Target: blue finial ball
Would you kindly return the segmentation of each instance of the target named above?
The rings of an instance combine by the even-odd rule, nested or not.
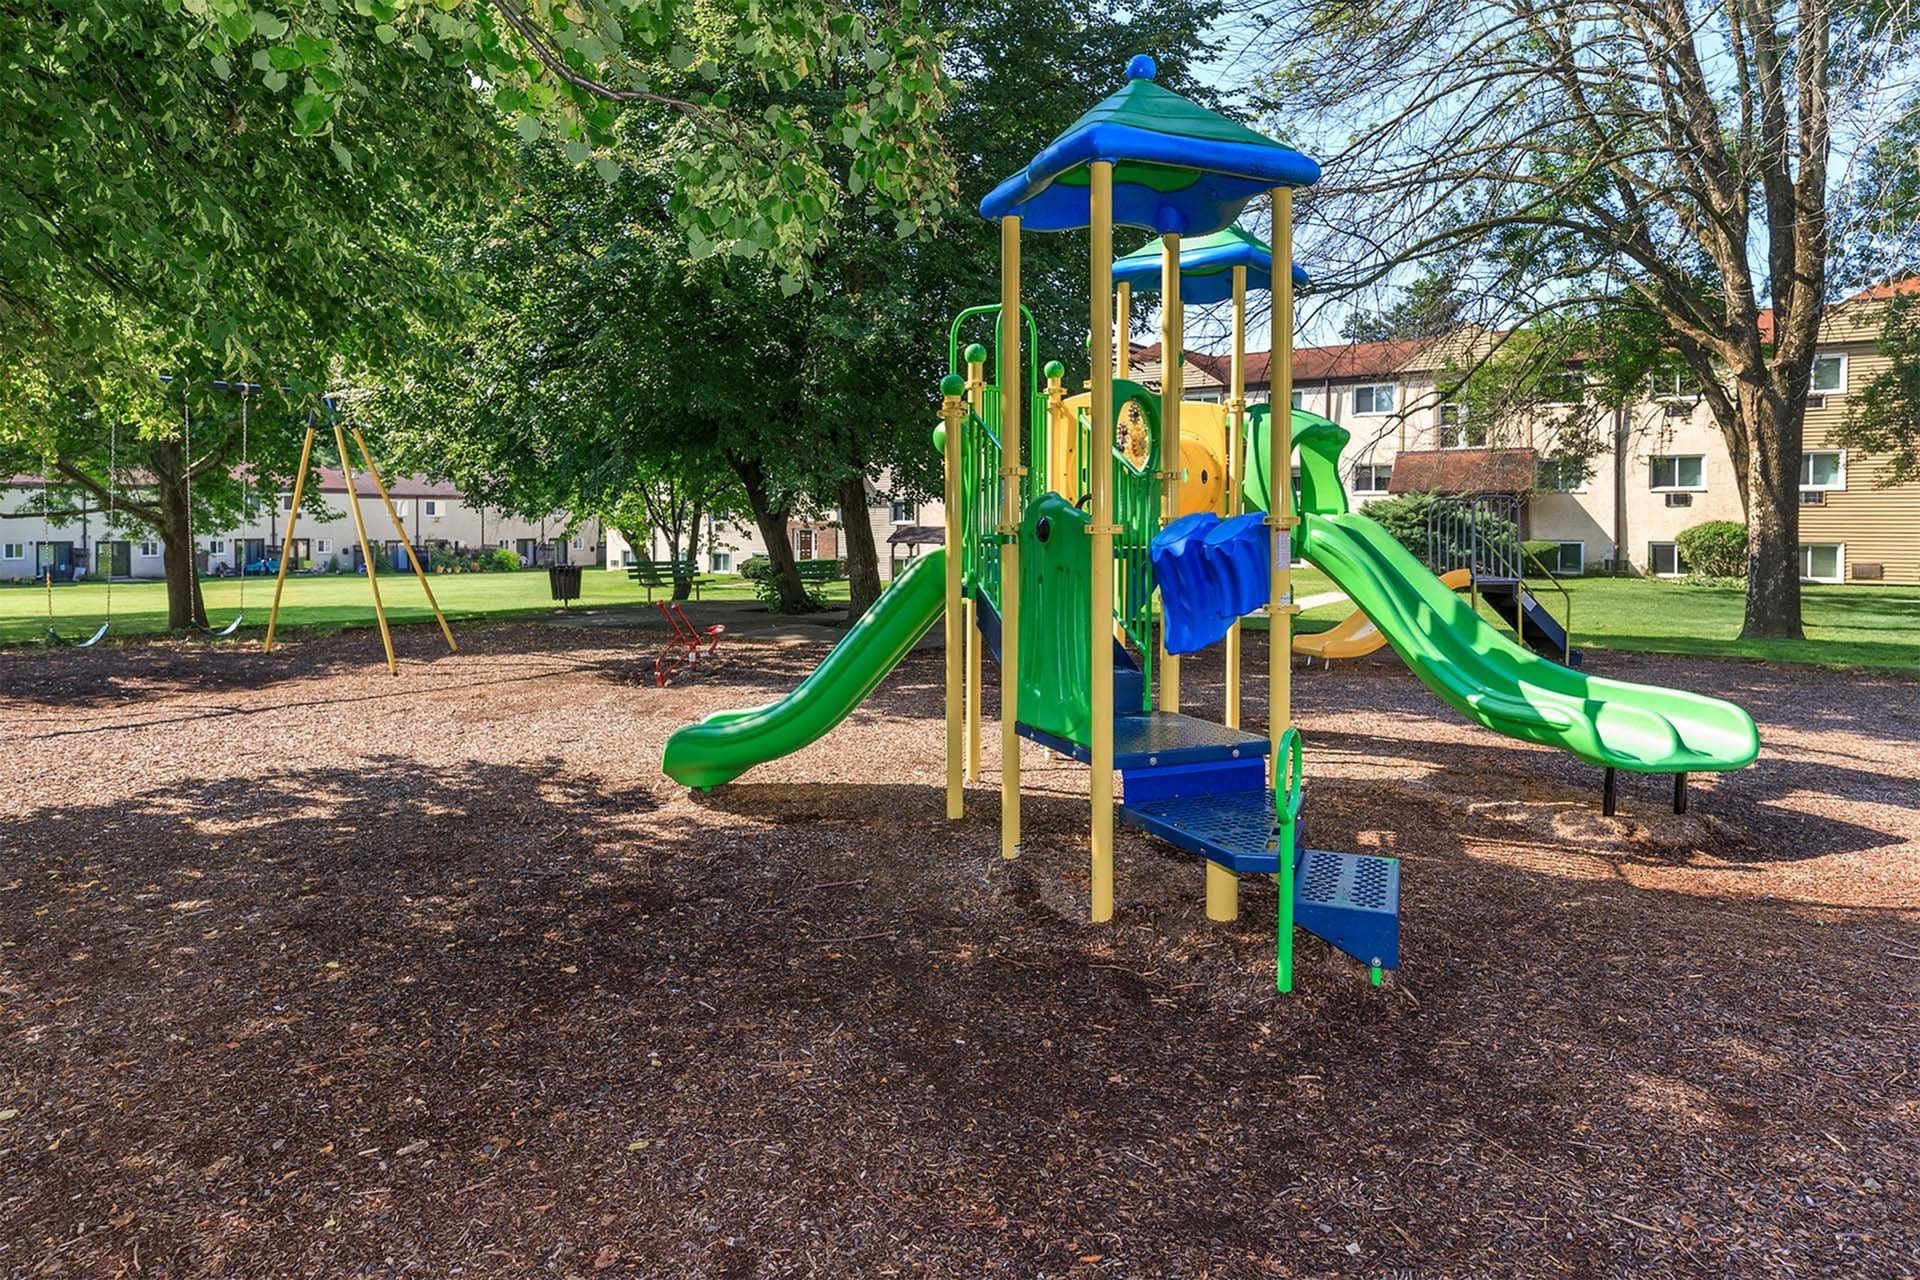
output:
[[[1126,67],[1126,77],[1132,80],[1153,80],[1157,73],[1157,66],[1153,58],[1146,54],[1137,54],[1130,59]]]

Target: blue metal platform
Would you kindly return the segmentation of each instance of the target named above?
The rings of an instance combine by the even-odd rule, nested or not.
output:
[[[1274,875],[1279,869],[1277,854],[1278,824],[1273,790],[1262,789],[1181,796],[1118,807],[1117,814],[1123,822],[1237,872]]]
[[[1296,877],[1295,924],[1364,964],[1390,970],[1398,967],[1400,868],[1398,859],[1309,849],[1302,857]]]
[[[1114,767],[1122,770],[1264,757],[1269,745],[1266,737],[1180,714],[1157,711],[1139,715],[1122,715],[1115,718]],[[1090,748],[1025,724],[1017,725],[1018,734],[1086,764],[1091,762]]]

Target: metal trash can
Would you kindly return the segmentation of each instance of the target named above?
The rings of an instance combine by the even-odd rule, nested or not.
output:
[[[574,565],[550,565],[548,569],[551,598],[562,603],[564,608],[566,603],[580,598],[582,566]]]

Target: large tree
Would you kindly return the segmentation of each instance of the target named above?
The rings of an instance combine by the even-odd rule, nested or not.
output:
[[[1438,0],[1404,0],[1366,7],[1292,0],[1262,8],[1273,67],[1271,104],[1291,137],[1324,161],[1327,178],[1306,205],[1320,288],[1352,291],[1438,261],[1459,262],[1459,286],[1484,301],[1481,322],[1522,331],[1537,317],[1581,307],[1642,315],[1694,374],[1730,451],[1750,521],[1746,637],[1799,635],[1798,488],[1804,405],[1833,264],[1848,243],[1850,203],[1835,170],[1836,148],[1866,152],[1891,120],[1913,111],[1914,14],[1909,6],[1800,1],[1495,0],[1470,9]]]

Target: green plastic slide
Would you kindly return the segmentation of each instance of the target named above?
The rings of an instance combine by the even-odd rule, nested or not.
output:
[[[1693,693],[1585,675],[1534,654],[1482,619],[1467,600],[1444,585],[1381,525],[1348,510],[1338,462],[1349,432],[1333,423],[1295,410],[1294,437],[1301,463],[1296,551],[1330,577],[1371,620],[1414,673],[1440,698],[1475,722],[1511,737],[1561,748],[1594,765],[1644,772],[1720,771],[1742,768],[1757,758],[1758,731],[1747,711],[1729,702]],[[1265,507],[1266,451],[1264,419],[1251,442],[1247,496]]]
[[[945,549],[935,549],[916,558],[811,674],[786,696],[762,707],[719,712],[673,733],[666,743],[663,770],[681,784],[706,790],[733,780],[752,767],[794,752],[821,738],[856,708],[941,616],[944,604]]]

